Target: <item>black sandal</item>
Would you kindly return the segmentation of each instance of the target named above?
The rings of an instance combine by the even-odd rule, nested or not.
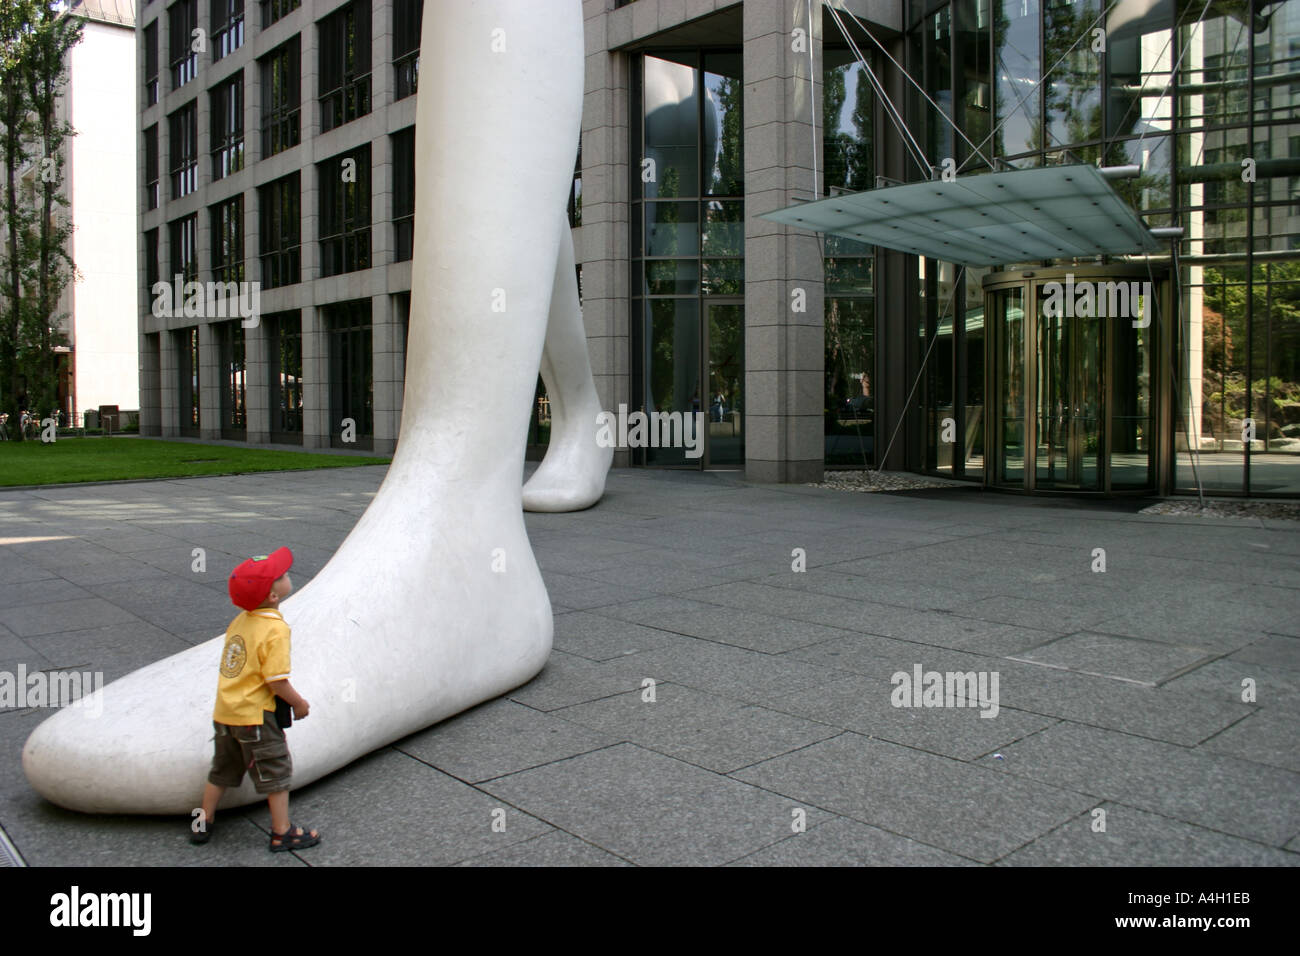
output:
[[[317,845],[320,841],[319,833],[291,824],[288,830],[284,834],[271,833],[269,848],[271,852],[278,852],[303,849]]]
[[[208,843],[213,835],[214,823],[205,824],[205,829],[194,831],[191,824],[190,842],[195,845],[199,845]]]

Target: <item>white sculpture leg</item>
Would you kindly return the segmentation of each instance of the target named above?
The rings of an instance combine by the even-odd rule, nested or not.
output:
[[[524,683],[543,667],[551,646],[553,616],[527,537],[520,505],[523,456],[559,246],[555,222],[569,188],[584,87],[581,0],[481,0],[427,6],[422,38],[424,72],[417,107],[417,195],[412,302],[404,412],[398,451],[376,498],[326,567],[281,609],[293,629],[292,681],[311,704],[311,715],[288,731],[298,788],[384,745]],[[189,813],[199,802],[211,757],[212,720],[221,638],[137,671],[99,691],[101,708],[65,708],[38,727],[26,743],[22,763],[31,785],[51,801],[84,812]],[[223,807],[261,800],[248,781],[226,794]]]
[[[559,256],[557,260],[541,369],[551,409],[552,425],[549,444],[542,463],[524,487],[523,502],[525,510],[537,512],[566,512],[589,508],[601,498],[613,456],[613,447],[601,447],[597,442],[597,416],[602,410],[593,380],[577,287],[571,229],[564,214],[560,218]]]

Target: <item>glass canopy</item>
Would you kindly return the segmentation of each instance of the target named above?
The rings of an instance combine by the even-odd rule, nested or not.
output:
[[[1163,248],[1095,166],[1081,164],[1006,171],[893,186],[806,203],[763,214],[763,218],[817,232],[824,232],[901,251],[971,266],[988,266],[1040,260],[1154,252]]]

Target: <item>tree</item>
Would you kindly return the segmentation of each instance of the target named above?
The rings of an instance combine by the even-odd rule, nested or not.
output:
[[[62,184],[63,157],[60,149],[72,130],[58,115],[58,99],[66,82],[67,52],[80,40],[85,20],[65,14],[61,4],[41,0],[6,0],[0,7],[0,143],[4,156],[4,206],[5,234],[0,318],[0,408],[16,422],[21,406],[43,413],[55,407],[56,385],[53,347],[59,343],[55,331],[57,301],[74,269],[66,248],[72,229]],[[33,186],[25,191],[20,182],[29,172]],[[10,434],[21,439],[21,429],[10,429]]]

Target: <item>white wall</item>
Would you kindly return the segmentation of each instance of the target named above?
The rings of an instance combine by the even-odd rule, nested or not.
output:
[[[73,314],[76,369],[76,413],[113,403],[126,410],[139,408],[136,272],[136,108],[140,93],[135,84],[135,30],[90,21],[85,28],[82,41],[71,52],[71,122],[78,135],[71,138],[72,211],[74,230],[71,253],[82,277],[73,290]]]

